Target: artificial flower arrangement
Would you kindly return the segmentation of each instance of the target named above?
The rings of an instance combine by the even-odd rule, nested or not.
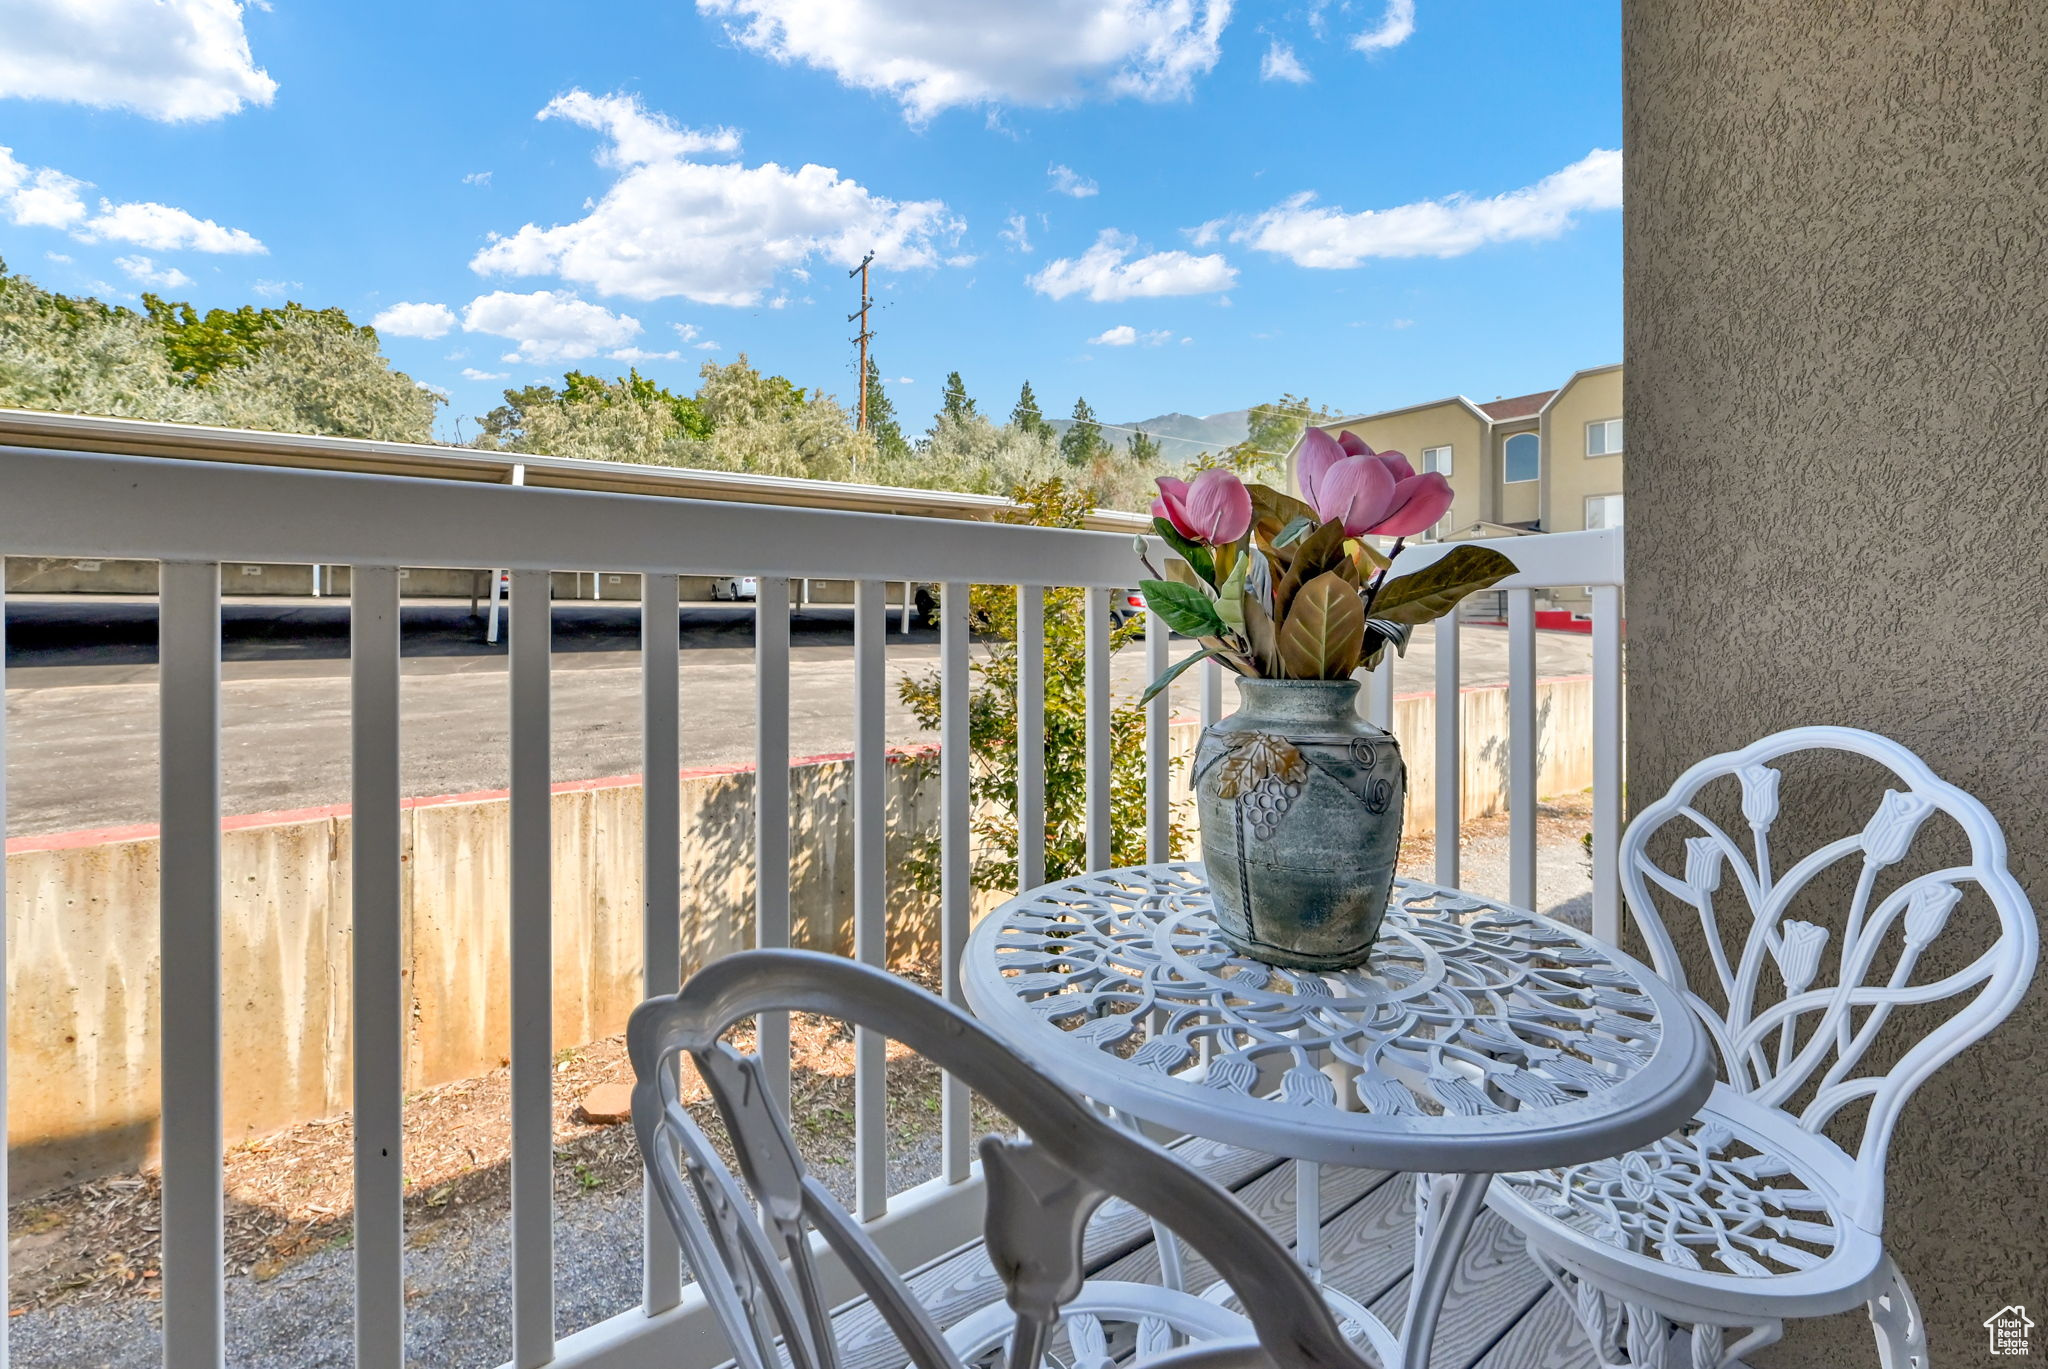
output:
[[[1510,559],[1489,547],[1460,546],[1416,572],[1388,578],[1404,539],[1433,527],[1451,507],[1453,489],[1439,472],[1416,473],[1400,451],[1375,452],[1350,432],[1336,438],[1310,427],[1296,448],[1296,468],[1304,499],[1243,481],[1228,468],[1205,469],[1189,481],[1161,476],[1152,510],[1158,535],[1177,553],[1164,576],[1140,582],[1146,603],[1173,631],[1198,640],[1202,650],[1170,667],[1145,693],[1148,700],[1196,661],[1214,658],[1243,677],[1272,680],[1342,680],[1379,662],[1387,648],[1402,652],[1414,627],[1450,613],[1460,601],[1516,572]],[[1394,537],[1392,552],[1383,554],[1366,538]]]

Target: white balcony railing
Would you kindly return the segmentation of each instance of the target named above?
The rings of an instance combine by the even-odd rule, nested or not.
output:
[[[0,555],[160,561],[163,1321],[164,1362],[184,1369],[224,1363],[221,901],[220,565],[224,560],[350,566],[356,1362],[365,1369],[395,1369],[405,1361],[401,1117],[406,1019],[400,943],[399,567],[509,567],[512,577],[510,663],[512,1222],[513,1364],[692,1365],[722,1358],[656,1213],[646,1213],[643,1306],[558,1340],[551,1222],[550,571],[638,572],[645,603],[674,602],[679,574],[758,574],[756,940],[767,947],[790,941],[790,579],[855,580],[854,954],[879,964],[885,953],[885,586],[909,581],[941,584],[941,936],[947,994],[970,920],[966,590],[970,583],[1018,586],[1021,880],[1042,880],[1043,756],[1042,591],[1055,585],[1087,588],[1086,824],[1090,864],[1106,864],[1110,847],[1109,593],[1143,574],[1129,535],[844,511],[25,447],[0,447]],[[1504,545],[1524,571],[1508,583],[1512,898],[1535,902],[1537,737],[1534,591],[1551,585],[1593,587],[1595,722],[1595,931],[1615,935],[1614,853],[1620,822],[1620,539],[1616,531],[1519,538]],[[977,1235],[980,1211],[964,1089],[949,1082],[943,1094],[940,1178],[902,1193],[887,1191],[883,1041],[856,1041],[856,1210],[889,1256],[908,1268]],[[675,614],[642,615],[644,986],[649,995],[674,990],[679,956],[678,626]],[[1439,625],[1436,652],[1438,831],[1458,828],[1458,626]],[[1148,712],[1147,851],[1168,859],[1167,702]],[[788,1022],[761,1023],[762,1051],[787,1089]],[[1376,721],[1392,718],[1392,671],[1383,667],[1367,694]],[[1437,842],[1437,880],[1458,882],[1458,843]],[[1212,666],[1201,687],[1205,718],[1221,713],[1221,683]],[[1146,655],[1163,665],[1168,635],[1154,623]],[[1418,564],[1446,549],[1412,550]]]

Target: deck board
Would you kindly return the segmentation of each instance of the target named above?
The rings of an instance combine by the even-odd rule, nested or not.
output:
[[[1430,1369],[1596,1369],[1596,1361],[1564,1302],[1526,1256],[1520,1236],[1491,1212],[1482,1212],[1460,1261],[1439,1327]],[[1321,1174],[1324,1280],[1365,1304],[1397,1331],[1403,1320],[1413,1262],[1413,1187],[1407,1176],[1330,1166]],[[1177,1148],[1178,1155],[1230,1189],[1291,1248],[1295,1234],[1293,1165],[1220,1144],[1191,1140]],[[943,1326],[1002,1297],[1002,1287],[977,1243],[915,1272],[908,1281]],[[1112,1202],[1091,1222],[1086,1247],[1091,1277],[1154,1281],[1160,1265],[1147,1220],[1123,1203]],[[843,1369],[895,1369],[903,1355],[870,1307],[854,1303],[836,1317]],[[1188,1283],[1197,1292],[1215,1280],[1207,1263],[1188,1251]]]

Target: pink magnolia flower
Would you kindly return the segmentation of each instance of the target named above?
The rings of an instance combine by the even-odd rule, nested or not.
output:
[[[1402,452],[1374,453],[1366,443],[1347,432],[1339,440],[1316,428],[1306,429],[1297,450],[1296,469],[1304,497],[1321,521],[1341,521],[1347,536],[1412,536],[1436,524],[1449,509],[1454,495],[1447,479],[1439,473],[1416,474]]]
[[[1167,476],[1156,480],[1161,495],[1152,502],[1153,516],[1166,519],[1182,537],[1204,545],[1230,544],[1243,537],[1251,525],[1253,510],[1249,492],[1236,474],[1221,467],[1200,472],[1191,483]]]

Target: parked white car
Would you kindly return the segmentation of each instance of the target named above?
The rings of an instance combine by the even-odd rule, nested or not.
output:
[[[712,598],[721,601],[755,600],[758,593],[758,581],[756,576],[728,576],[714,579],[712,585]]]

